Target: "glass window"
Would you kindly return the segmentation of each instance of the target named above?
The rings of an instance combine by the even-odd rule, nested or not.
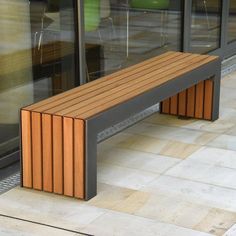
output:
[[[230,0],[229,19],[228,17],[228,43],[229,43],[236,40],[236,0]]]
[[[131,65],[162,53],[169,50],[181,50],[181,34],[182,4],[182,0],[162,0],[158,1],[150,0],[91,0],[84,0],[85,34],[86,57],[87,77],[87,81],[91,81],[100,77]]]
[[[75,74],[74,25],[74,17],[73,0],[9,0],[1,0],[0,11],[0,23],[1,27],[0,48],[0,146],[0,158],[8,154],[18,150],[19,139],[18,135],[19,109],[24,106],[61,92],[75,86]]]
[[[192,52],[201,53],[205,53],[213,50],[219,48],[220,44],[220,29],[221,23],[220,25],[221,19],[221,0],[192,0],[192,12],[191,33],[191,37],[190,48]]]

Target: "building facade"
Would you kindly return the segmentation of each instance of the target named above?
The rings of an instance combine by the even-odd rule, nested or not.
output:
[[[0,22],[1,26],[0,49],[0,168],[19,160],[19,108],[96,79],[149,58],[163,53],[170,50],[219,55],[223,60],[236,55],[236,0],[138,0],[10,0],[0,0]]]

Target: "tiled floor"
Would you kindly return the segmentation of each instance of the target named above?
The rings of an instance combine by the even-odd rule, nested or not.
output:
[[[24,189],[17,187],[0,196],[0,235],[88,235],[104,235],[171,236],[195,236],[220,235],[231,236],[236,235],[236,95],[236,73],[231,73],[222,80],[220,119],[214,123],[196,120],[182,120],[175,117],[156,114],[98,145],[98,195],[90,201],[86,202],[70,198]]]

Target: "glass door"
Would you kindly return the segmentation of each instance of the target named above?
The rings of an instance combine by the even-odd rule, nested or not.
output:
[[[190,47],[190,51],[197,53],[207,53],[219,48],[220,48],[220,43],[221,23],[221,19],[222,5],[221,0],[192,0],[192,11],[191,26]]]
[[[19,148],[19,109],[22,107],[71,88],[77,85],[76,65],[75,40],[75,27],[74,0],[1,0],[0,9],[0,23],[1,27],[0,48],[0,147],[0,169],[3,164],[3,159],[5,164],[10,162],[12,154],[17,152]],[[8,157],[9,162],[5,160]]]
[[[141,0],[84,0],[84,14],[85,56],[86,60],[85,62],[87,82],[100,78],[100,77],[121,69],[162,53],[170,50],[181,51],[182,31],[182,12],[183,0],[174,1],[170,0],[162,0],[158,1],[148,0],[143,1]]]

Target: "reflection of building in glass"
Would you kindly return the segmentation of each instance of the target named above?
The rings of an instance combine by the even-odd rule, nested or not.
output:
[[[18,114],[19,108],[26,105],[59,93],[79,85],[84,82],[88,82],[142,61],[170,50],[175,51],[186,51],[200,53],[209,53],[219,55],[223,58],[227,58],[236,54],[236,0],[202,0],[198,1],[168,0],[155,1],[151,0],[69,0],[14,0],[10,1],[2,0],[0,7],[1,36],[0,41],[0,166],[4,157],[5,165],[14,156],[13,160],[19,159]]]

